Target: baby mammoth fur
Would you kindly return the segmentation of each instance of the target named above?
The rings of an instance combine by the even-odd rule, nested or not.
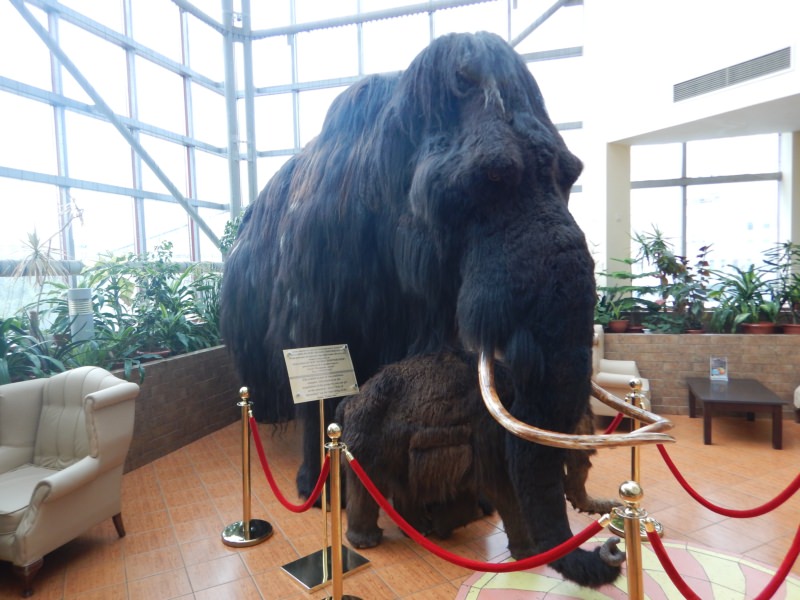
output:
[[[505,432],[484,407],[474,375],[476,369],[472,357],[451,352],[413,357],[386,367],[365,384],[358,395],[352,396],[339,406],[336,419],[343,426],[343,440],[376,485],[406,520],[418,531],[445,539],[457,528],[496,508],[503,520],[513,558],[529,556],[534,553],[508,469],[505,445]],[[379,508],[353,473],[348,471],[346,479],[347,539],[357,548],[373,547],[381,541],[382,531],[377,525]],[[591,464],[588,451],[566,451],[563,467],[565,494],[576,509],[591,513],[607,513],[618,503],[611,500],[594,499],[586,493],[585,484]],[[496,380],[498,393],[507,399],[513,392],[510,379],[502,369],[497,369]],[[578,433],[594,433],[591,413],[587,412],[578,427]]]

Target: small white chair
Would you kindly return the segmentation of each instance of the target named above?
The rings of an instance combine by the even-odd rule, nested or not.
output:
[[[800,424],[800,386],[798,386],[794,392],[793,402],[795,410],[795,421]]]
[[[604,358],[604,331],[602,325],[594,325],[593,354],[593,367],[592,380],[599,386],[618,398],[625,400],[627,395],[632,392],[630,382],[632,378],[639,378],[642,383],[641,391],[645,396],[644,408],[650,411],[650,392],[649,381],[641,376],[635,361],[629,360],[614,360]],[[594,415],[616,417],[617,411],[594,397],[591,397],[591,408]]]
[[[32,595],[32,579],[43,564],[43,557],[105,519],[112,517],[119,537],[125,536],[121,515],[121,486],[124,463],[133,434],[135,398],[139,395],[139,386],[118,378],[100,367],[80,367],[51,377],[0,385],[0,560],[11,561],[16,573],[23,578],[23,598]]]

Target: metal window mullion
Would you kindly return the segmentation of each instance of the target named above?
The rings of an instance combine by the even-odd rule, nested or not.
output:
[[[687,256],[687,249],[688,245],[687,238],[688,225],[687,221],[688,213],[688,186],[685,182],[681,187],[681,208],[682,212],[681,219],[681,231],[682,241],[681,252],[682,256]],[[683,141],[681,156],[681,176],[683,180],[688,180],[687,159],[687,144]]]
[[[327,29],[369,22],[409,16],[425,13],[429,14],[438,10],[448,9],[496,1],[497,0],[430,0],[423,3],[403,6],[342,17],[337,17],[321,21],[307,22],[298,24],[294,16],[290,18],[290,25],[266,30],[258,30],[252,31],[251,38],[255,40],[273,37],[293,36],[298,33],[308,32],[321,29]],[[291,15],[294,15],[294,6],[292,1]]]
[[[510,43],[511,47],[515,47],[523,41],[534,31],[543,24],[559,10],[563,6],[566,4],[565,0],[558,0],[529,25],[515,38]]]
[[[299,108],[299,91],[293,88],[292,95],[293,129],[294,152],[298,152],[300,148]],[[295,32],[287,36],[287,40],[290,45],[291,69],[292,86],[296,86],[299,80],[298,71],[297,48],[297,36]],[[296,23],[296,9],[295,0],[290,0],[290,22],[293,27]]]
[[[73,204],[69,187],[58,185],[57,189],[58,193],[58,223],[60,234],[61,259],[75,259],[75,245],[71,217],[73,213]],[[53,109],[56,158],[58,176],[65,177],[69,176],[68,166],[67,139],[64,107],[54,105]],[[51,76],[51,89],[54,94],[63,94],[63,80],[60,62],[50,52]],[[58,16],[52,13],[48,13],[48,28],[54,39],[59,40]],[[75,286],[75,279],[73,275],[71,284]]]
[[[228,138],[228,160],[229,182],[231,214],[238,215],[241,210],[241,179],[239,167],[240,155],[237,110],[236,102],[237,97],[234,62],[233,4],[232,0],[222,0],[223,24],[225,31],[223,38],[225,83],[225,98]]]
[[[258,194],[256,152],[256,131],[255,120],[253,68],[253,57],[251,33],[252,29],[250,0],[241,0],[242,30],[244,34],[243,42],[244,92],[247,172],[248,186],[248,204],[253,204]],[[230,215],[234,217],[239,215]]]
[[[202,230],[215,244],[220,244],[217,235],[212,231],[156,162],[133,135],[129,129],[117,118],[114,112],[63,50],[50,36],[48,32],[28,9],[23,0],[9,0],[35,33],[51,52],[56,55],[60,62],[112,124],[123,137],[136,151],[147,165],[182,207],[196,218]]]
[[[171,194],[154,192],[146,190],[135,190],[134,188],[102,183],[69,177],[62,177],[57,175],[0,166],[0,177],[8,178],[57,186],[63,186],[73,189],[84,189],[89,191],[134,197],[138,195],[144,198],[169,203],[175,203],[175,198]],[[216,211],[224,211],[229,210],[229,204],[206,201],[192,198],[186,201],[194,208],[205,208]]]
[[[189,76],[199,84],[221,95],[223,87],[222,82],[213,81],[199,73],[189,71],[179,63],[137,42],[128,36],[90,19],[84,15],[52,0],[24,0],[28,3],[49,13],[57,13],[61,19],[126,50],[130,50],[147,60],[172,72],[182,75]]]
[[[144,200],[143,196],[136,195],[132,197],[133,202],[134,238],[134,250],[136,254],[143,255],[147,252],[147,233]],[[136,54],[129,47],[125,51],[127,72],[128,102],[129,117],[134,121],[138,121],[138,94],[135,63]],[[143,189],[142,170],[141,158],[135,150],[131,148],[131,162],[132,184],[133,188],[138,191]],[[125,35],[133,39],[133,29],[132,0],[123,0],[124,26]],[[139,132],[137,128],[130,127],[131,134],[138,142],[139,138]]]
[[[0,75],[0,91],[7,91],[15,95],[51,105],[60,106],[67,110],[107,122],[110,120],[94,106],[71,99],[55,93],[4,77]],[[225,148],[214,146],[198,140],[192,139],[180,134],[133,119],[125,115],[115,113],[115,118],[131,129],[135,128],[156,138],[185,145],[191,145],[206,152],[220,156],[225,156],[227,151]]]
[[[194,118],[192,98],[191,79],[184,75],[182,79],[184,107],[184,133],[189,140],[194,137],[193,122]],[[186,175],[187,195],[191,198],[196,197],[196,172],[195,149],[191,144],[183,144],[186,160]],[[190,48],[188,15],[183,9],[179,8],[179,17],[180,21],[182,62],[183,66],[190,66]],[[201,261],[201,253],[199,237],[199,228],[191,216],[187,214],[190,248],[190,261]]]
[[[356,24],[357,38],[357,60],[358,64],[357,69],[358,77],[363,76],[364,72],[364,62],[363,39],[363,23],[360,22]],[[361,4],[361,0],[357,0],[357,14],[362,15]]]

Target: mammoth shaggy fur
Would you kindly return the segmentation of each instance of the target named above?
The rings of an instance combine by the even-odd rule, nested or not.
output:
[[[363,386],[357,395],[346,398],[336,410],[336,419],[343,427],[343,441],[382,493],[393,501],[394,508],[418,531],[434,534],[444,539],[455,529],[475,519],[485,501],[496,507],[503,521],[512,557],[519,559],[532,554],[533,549],[506,465],[504,431],[485,409],[475,377],[476,360],[463,354],[444,352],[437,354],[412,357],[384,368]],[[368,548],[379,544],[383,532],[378,526],[379,508],[353,472],[346,471],[348,539],[355,548]],[[590,497],[584,488],[591,465],[589,451],[575,450],[567,452],[564,475],[565,496],[577,510],[592,513],[608,513],[618,502]],[[501,397],[513,397],[512,381],[502,369],[496,373],[496,388]],[[593,415],[588,410],[575,433],[594,434]]]
[[[446,35],[431,42],[401,74],[365,77],[334,100],[319,135],[280,169],[247,211],[225,269],[221,301],[221,330],[260,421],[283,422],[295,416],[282,349],[347,343],[360,384],[370,379],[381,366],[451,347],[500,358],[510,372],[512,396],[504,400],[514,417],[541,428],[572,433],[586,412],[590,394],[592,328],[595,293],[594,264],[584,236],[566,207],[570,191],[582,168],[550,121],[539,88],[521,57],[497,35],[482,33]],[[565,450],[530,443],[503,433],[507,468],[534,552],[553,547],[571,536],[564,498]],[[621,570],[597,553],[578,549],[551,564],[566,577],[582,585],[597,586],[614,580]],[[296,409],[304,423],[304,458],[297,477],[299,493],[309,495],[320,469],[318,407],[305,403]],[[332,418],[336,401],[330,401],[324,414]]]

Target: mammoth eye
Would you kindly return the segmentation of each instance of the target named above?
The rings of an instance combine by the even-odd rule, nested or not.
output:
[[[470,88],[472,84],[470,80],[465,74],[460,71],[456,71],[455,75],[456,87],[458,91],[462,93],[466,93]]]
[[[503,174],[500,170],[490,169],[487,173],[487,178],[492,182],[501,182],[503,178]]]

